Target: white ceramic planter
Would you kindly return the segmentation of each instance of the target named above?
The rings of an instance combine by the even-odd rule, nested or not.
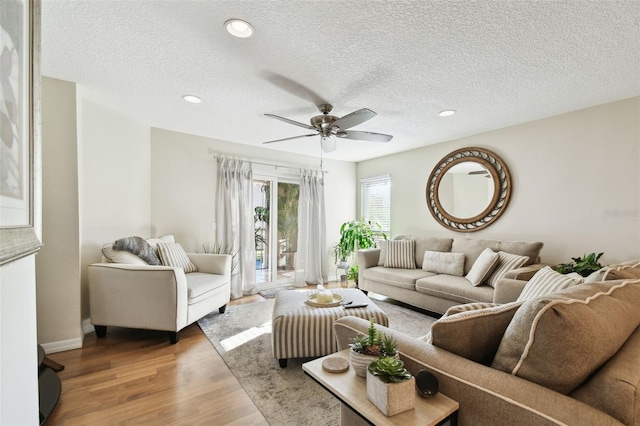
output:
[[[353,368],[357,376],[363,377],[367,377],[367,369],[370,364],[379,358],[376,356],[370,355],[366,355],[350,350],[350,361]]]
[[[414,408],[415,404],[415,378],[411,376],[411,379],[403,381],[399,383],[386,383],[381,380],[367,371],[366,381],[367,393],[368,398],[385,416],[391,416]]]

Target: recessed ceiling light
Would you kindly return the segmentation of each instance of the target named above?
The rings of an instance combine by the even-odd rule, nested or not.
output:
[[[183,98],[185,101],[196,104],[201,103],[202,101],[200,97],[193,95],[184,95]]]
[[[455,114],[457,112],[454,110],[444,110],[440,112],[437,114],[441,117],[445,117],[450,116]]]
[[[224,25],[227,31],[232,35],[236,37],[243,38],[247,38],[252,36],[254,32],[253,26],[249,23],[243,20],[239,19],[231,19],[226,21]]]

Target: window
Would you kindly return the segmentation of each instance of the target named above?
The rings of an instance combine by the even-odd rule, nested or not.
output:
[[[391,178],[389,174],[384,176],[372,177],[361,180],[361,217],[380,224],[384,233],[390,236],[390,219],[391,191]]]

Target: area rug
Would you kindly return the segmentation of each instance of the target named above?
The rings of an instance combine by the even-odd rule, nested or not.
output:
[[[259,294],[263,297],[268,299],[275,298],[278,292],[285,290],[289,290],[294,288],[293,287],[289,287],[283,288],[284,287],[279,287],[277,288],[268,289],[264,290],[261,290],[257,293]]]
[[[301,365],[311,359],[289,359],[287,368],[281,369],[277,360],[273,358],[271,347],[271,316],[275,299],[268,299],[264,301],[239,305],[228,306],[225,314],[212,313],[198,321],[200,327],[270,425],[275,426],[295,426],[306,424],[318,426],[339,424],[340,410],[338,400],[303,372]],[[374,299],[374,301],[389,317],[390,327],[414,337],[419,337],[427,333],[435,319],[402,306]]]

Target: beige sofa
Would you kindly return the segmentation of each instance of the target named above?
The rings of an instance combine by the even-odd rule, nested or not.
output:
[[[186,272],[183,266],[149,265],[134,254],[111,250],[111,244],[103,246],[103,262],[88,265],[90,309],[91,322],[94,326],[98,337],[105,337],[108,326],[168,331],[171,343],[176,343],[179,339],[179,331],[216,309],[221,313],[225,312],[226,305],[230,300],[230,288],[232,261],[231,255],[217,254],[185,253],[188,261],[198,271]],[[159,239],[149,239],[154,248],[159,241],[175,245],[173,236],[166,236]]]
[[[441,392],[459,402],[459,424],[476,426],[505,424],[512,425],[558,425],[595,426],[616,425],[639,426],[640,421],[640,311],[640,279],[577,285],[549,295],[522,302],[490,307],[467,305],[456,307],[432,325],[430,334],[419,340],[381,326],[376,328],[395,339],[406,367],[414,374],[423,369],[436,376]],[[339,349],[346,349],[354,336],[367,333],[368,321],[355,317],[344,317],[333,323]],[[478,354],[491,354],[482,363],[477,359]]]
[[[415,264],[410,268],[397,268],[385,267],[386,253],[385,242],[381,242],[381,248],[358,250],[357,255],[359,270],[358,285],[360,289],[384,295],[396,300],[434,312],[442,314],[450,307],[461,304],[477,302],[488,302],[503,303],[515,300],[526,283],[543,265],[538,263],[543,242],[502,241],[485,239],[473,239],[461,237],[451,238],[436,238],[405,236],[397,236],[394,240],[414,239],[415,243]],[[483,251],[488,248],[496,252],[500,251],[528,257],[526,263],[521,267],[507,272],[504,276],[505,282],[499,281],[493,286],[486,284],[474,286],[466,278],[475,262]],[[464,254],[464,266],[462,276],[459,276],[423,271],[423,263],[425,251],[455,253]]]

